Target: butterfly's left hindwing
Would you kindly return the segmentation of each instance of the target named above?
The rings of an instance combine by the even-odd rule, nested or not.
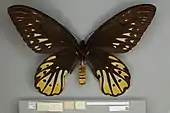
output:
[[[78,57],[77,56],[76,52],[73,50],[65,50],[59,53],[54,54],[50,56],[42,62],[38,68],[37,72],[35,76],[35,86],[38,90],[39,92],[48,96],[59,95],[63,90],[65,82],[64,84],[64,82],[65,76],[69,73],[71,73],[74,67]]]
[[[114,96],[118,96],[124,93],[129,88],[130,84],[130,78],[131,80],[130,74],[127,68],[123,62],[111,54],[109,54],[103,51],[98,49],[99,50],[92,50],[89,54],[88,56],[89,64],[95,76],[99,81],[100,87],[102,92],[106,95]]]

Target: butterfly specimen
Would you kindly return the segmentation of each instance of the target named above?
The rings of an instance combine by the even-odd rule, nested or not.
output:
[[[15,5],[8,8],[8,12],[14,24],[26,43],[31,49],[37,53],[50,54],[50,56],[43,61],[38,68],[34,78],[35,82],[35,88],[41,93],[48,96],[59,95],[63,91],[65,84],[65,79],[66,75],[71,74],[77,63],[79,63],[78,74],[79,85],[80,84],[82,85],[86,83],[86,63],[89,65],[94,75],[98,80],[101,91],[106,95],[114,96],[118,96],[126,92],[130,85],[130,81],[131,77],[128,69],[122,61],[112,54],[125,53],[132,49],[136,45],[151,22],[155,14],[156,8],[154,5],[148,4],[142,4],[134,6],[128,8],[111,18],[102,25],[95,31],[94,31],[90,37],[87,41],[83,40],[79,43],[76,40],[73,34],[70,33],[64,26],[47,15],[41,12],[36,9],[26,6],[20,5]]]

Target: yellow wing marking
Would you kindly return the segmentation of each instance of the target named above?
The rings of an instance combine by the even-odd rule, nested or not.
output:
[[[118,62],[114,62],[110,63],[114,66],[115,66],[123,70],[125,69],[125,66],[122,64]]]
[[[128,87],[128,86],[127,82],[123,79],[114,74],[115,77],[119,85],[119,88],[120,86],[122,93],[124,90],[124,88]]]
[[[102,87],[100,88],[104,88],[103,89],[106,94],[109,93],[107,94],[111,94],[111,90],[109,86],[108,80],[105,70],[102,70],[103,76],[103,84],[101,85]],[[100,81],[100,83],[101,83],[101,82]]]
[[[55,79],[56,75],[55,77],[56,73],[55,73],[52,78],[51,80],[46,87],[43,92],[44,93],[48,95],[50,95],[52,91]]]
[[[114,69],[117,73],[125,79],[126,77],[130,77],[130,75],[123,71],[118,69]]]
[[[41,93],[42,92],[44,88],[45,87],[47,82],[51,75],[50,73],[49,75],[40,80],[37,84],[36,87],[40,88]]]
[[[99,70],[96,71],[99,81],[100,87],[104,94],[112,95],[116,96],[123,93],[125,88],[129,87],[128,86],[128,83],[122,78],[113,73],[108,72],[104,70],[101,71]],[[123,74],[123,71],[122,72]],[[113,79],[114,78],[116,79]]]
[[[112,60],[114,60],[118,61],[118,59],[117,58],[113,56],[109,56],[108,58]]]
[[[48,62],[43,64],[39,67],[42,69],[42,70],[54,64],[52,63],[54,62]]]
[[[65,83],[64,78],[68,73],[68,72],[66,69],[63,74],[63,70],[60,70],[58,74],[55,72],[53,75],[51,73],[39,81],[36,86],[38,88],[40,88],[40,92],[44,93],[44,94],[48,95],[61,94],[59,93],[63,90],[64,86]],[[52,78],[48,84],[47,83],[49,80],[51,76],[52,76]],[[55,82],[56,79],[57,81]],[[57,76],[57,79],[56,78]]]
[[[57,82],[56,83],[54,87],[54,89],[52,93],[52,96],[54,94],[58,94],[63,90],[65,83],[64,78],[68,73],[67,69],[66,71],[65,69],[63,76],[62,74],[63,70],[60,70],[58,74]]]
[[[111,87],[111,89],[113,93],[113,95],[116,95],[121,94],[121,91],[116,84],[112,77],[110,73],[109,72],[109,76]],[[111,91],[109,94],[112,95]]]
[[[37,76],[35,77],[40,79],[45,76],[45,73],[48,73],[50,70],[51,69],[47,69],[40,72],[40,73],[36,75]]]
[[[49,61],[57,58],[56,57],[56,56],[52,56],[50,57],[45,61]]]
[[[99,80],[100,88],[102,88],[102,82],[103,80],[101,76],[102,76],[100,70],[96,70],[98,71],[96,72],[98,77],[99,77]]]

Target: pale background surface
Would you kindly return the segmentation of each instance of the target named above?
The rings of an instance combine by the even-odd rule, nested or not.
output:
[[[156,17],[138,45],[130,52],[126,54],[121,55],[120,57],[128,67],[131,73],[132,77],[131,86],[129,90],[123,95],[118,98],[133,99],[139,98],[146,99],[147,103],[147,109],[148,113],[168,113],[170,109],[170,97],[169,99],[170,91],[170,77],[169,73],[170,57],[170,39],[169,35],[170,25],[170,15],[169,13],[170,9],[170,0],[100,0],[1,0],[0,13],[0,53],[1,51],[0,60],[0,113],[17,113],[17,103],[19,99],[28,98],[38,98],[47,99],[47,97],[43,96],[34,89],[33,84],[33,80],[34,74],[38,65],[46,56],[36,54],[29,49],[24,43],[19,34],[17,33],[8,16],[6,10],[9,5],[18,4],[23,4],[31,6],[40,10],[61,22],[72,32],[73,32],[83,39],[92,31],[105,20],[127,7],[135,4],[146,3],[152,3],[157,6],[157,10]],[[98,84],[89,70],[87,74],[88,76],[86,85],[82,87],[78,85],[77,78],[77,70],[75,70],[73,74],[67,77],[66,82],[66,87],[62,94],[63,95],[53,97],[50,99],[73,98],[93,98],[93,97],[102,99],[109,98],[102,95],[101,91],[99,89]]]

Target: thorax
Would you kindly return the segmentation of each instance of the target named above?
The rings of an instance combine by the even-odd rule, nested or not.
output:
[[[79,49],[78,50],[79,54],[81,57],[86,58],[87,53],[86,44],[85,46],[85,41],[81,41],[79,45]],[[84,59],[84,60],[85,60],[86,59]]]

